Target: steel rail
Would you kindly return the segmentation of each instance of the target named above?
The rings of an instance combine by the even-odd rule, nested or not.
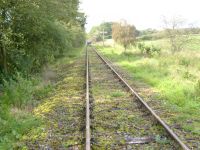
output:
[[[103,56],[98,53],[100,52],[96,52],[98,51],[93,47],[93,49],[101,60],[108,66],[111,70],[119,79],[122,83],[126,85],[126,86],[131,92],[134,97],[135,95],[138,101],[139,99],[139,101],[153,116],[159,123],[160,125],[164,127],[164,128],[168,133],[180,146],[182,148],[185,150],[190,150],[180,139],[172,130],[154,111],[138,94],[130,85],[126,82],[112,66],[107,62]],[[108,60],[107,57],[106,59]],[[111,62],[110,59],[109,61]]]
[[[86,150],[90,150],[90,141],[91,137],[90,128],[90,106],[89,91],[89,62],[88,53],[88,49],[86,46],[86,139],[85,148]]]

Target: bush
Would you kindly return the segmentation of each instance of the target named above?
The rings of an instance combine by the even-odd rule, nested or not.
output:
[[[198,100],[199,98],[200,100],[200,80],[198,80],[195,86],[195,94]]]
[[[34,95],[33,93],[34,99],[39,100],[45,98],[49,93],[53,91],[53,86],[51,84],[47,84],[49,85],[42,86],[35,88]]]
[[[145,52],[144,51],[145,44],[143,43],[138,43],[137,46],[140,51],[141,49],[141,53]]]
[[[0,96],[0,149],[13,149],[18,143],[16,144],[17,141],[22,138],[23,135],[27,133],[30,129],[35,128],[42,124],[43,121],[31,114],[31,110],[25,109],[23,109],[27,106],[31,106],[37,104],[38,104],[36,100],[40,100],[45,97],[48,96],[53,89],[51,85],[52,84],[45,84],[41,82],[40,78],[25,78],[20,74],[18,73],[15,77],[9,80],[5,81],[3,81],[4,84],[2,88],[3,90],[2,94]]]
[[[142,40],[152,40],[153,39],[152,35],[145,35],[140,38]]]
[[[21,108],[25,106],[31,102],[31,104],[34,104],[33,98],[35,100],[41,99],[48,95],[53,89],[51,84],[45,84],[41,83],[39,78],[37,79],[33,78],[27,79],[28,78],[23,78],[20,74],[16,74],[18,75],[13,79],[8,80],[10,81],[4,81],[3,92],[2,96],[0,96],[0,104],[3,104],[9,107],[12,106],[19,108]]]
[[[188,67],[190,64],[190,60],[187,59],[187,58],[183,58],[179,60],[179,65],[182,65]]]
[[[149,46],[144,44],[145,43],[138,43],[137,48],[138,46],[138,49],[142,52],[140,53],[145,54],[149,56],[152,56],[156,54],[160,54],[161,50],[162,49],[153,45]]]
[[[15,110],[14,109],[12,113],[8,111],[5,111],[5,109],[1,110],[1,107],[0,110],[0,149],[20,149],[18,148],[19,144],[19,139],[22,139],[23,135],[27,133],[30,129],[37,128],[38,128],[39,125],[42,124],[42,120],[39,119],[32,115],[28,112],[16,109]]]
[[[157,47],[153,45],[151,47],[151,53],[155,53],[160,54],[161,50],[161,48],[159,47]]]
[[[5,104],[9,106],[12,105],[16,107],[21,107],[25,104],[32,99],[32,97],[34,89],[33,82],[31,80],[25,79],[19,74],[14,78],[16,79],[11,79],[8,81],[4,81],[4,85],[3,94],[1,98],[4,103]]]

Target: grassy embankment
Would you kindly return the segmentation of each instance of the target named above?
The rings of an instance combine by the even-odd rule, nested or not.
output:
[[[157,99],[164,100],[164,103],[172,110],[176,110],[177,114],[173,117],[171,121],[175,123],[177,122],[182,124],[183,130],[191,132],[194,134],[200,135],[200,122],[199,118],[200,114],[200,54],[200,47],[198,43],[200,36],[195,36],[193,40],[189,43],[183,51],[172,54],[170,51],[170,47],[166,39],[155,40],[149,41],[143,41],[145,44],[150,45],[152,44],[161,47],[162,51],[160,55],[149,57],[142,54],[139,49],[135,47],[128,49],[125,54],[123,48],[117,45],[113,48],[112,46],[108,46],[103,48],[102,46],[97,46],[100,51],[106,56],[123,68],[128,71],[133,78],[134,79],[149,85],[156,91],[160,93]]]
[[[81,50],[79,49],[74,49],[66,53],[64,57],[58,60],[54,63],[50,65],[48,71],[27,79],[24,78],[19,75],[16,79],[9,82],[5,82],[2,93],[0,96],[0,149],[10,149],[20,146],[20,144],[18,141],[32,129],[38,129],[38,133],[44,127],[44,123],[42,118],[36,117],[32,112],[36,106],[37,106],[42,102],[44,98],[50,96],[54,91],[54,85],[55,87],[54,81],[57,77],[54,71],[59,66],[66,64],[71,64],[76,58],[80,56]]]

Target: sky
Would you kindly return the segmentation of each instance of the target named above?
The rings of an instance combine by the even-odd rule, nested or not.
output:
[[[88,32],[93,26],[99,25],[102,21],[118,21],[122,19],[128,20],[127,22],[136,26],[136,28],[140,30],[148,28],[155,28],[157,29],[162,28],[162,16],[170,18],[174,16],[179,16],[185,19],[186,21],[194,26],[200,26],[200,0],[81,0],[80,10],[84,12],[87,16],[87,23],[86,27]]]

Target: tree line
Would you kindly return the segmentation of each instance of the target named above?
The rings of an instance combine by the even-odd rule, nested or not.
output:
[[[1,79],[4,77],[12,76],[19,72],[25,75],[29,75],[37,72],[41,69],[43,65],[50,62],[63,55],[67,51],[68,51],[73,47],[78,47],[82,46],[85,42],[85,31],[84,26],[86,22],[86,18],[84,14],[79,12],[79,0],[12,0],[0,0],[0,73]]]
[[[103,40],[103,31],[104,33],[104,38],[107,39],[111,39],[112,37],[112,26],[113,22],[104,22],[102,23],[98,26],[96,26],[92,27],[91,31],[89,33],[89,38],[92,40],[97,42]]]
[[[106,22],[102,23],[98,26],[94,26],[91,30],[89,34],[89,38],[93,41],[98,42],[103,40],[103,35],[104,37],[104,39],[112,39],[116,42],[122,45],[125,49],[132,44],[134,44],[137,36],[139,35],[139,32],[134,25],[132,25],[128,24],[125,20],[121,20],[120,22]]]
[[[139,49],[143,52],[148,53],[148,54],[152,52],[160,53],[161,48],[154,46],[152,46],[144,45],[143,41],[149,40],[166,39],[168,42],[170,46],[173,53],[178,52],[183,50],[186,44],[192,40],[192,36],[194,35],[198,35],[200,32],[200,28],[191,26],[191,24],[187,24],[185,19],[177,16],[173,16],[175,17],[169,18],[163,17],[163,28],[162,30],[158,30],[149,28],[144,30],[137,30],[135,26],[127,23],[124,19],[118,22],[105,22],[99,25],[92,28],[89,34],[89,38],[93,41],[97,42],[101,41],[105,39],[112,39],[117,43],[123,46],[125,50],[130,46],[133,45],[137,45]]]

